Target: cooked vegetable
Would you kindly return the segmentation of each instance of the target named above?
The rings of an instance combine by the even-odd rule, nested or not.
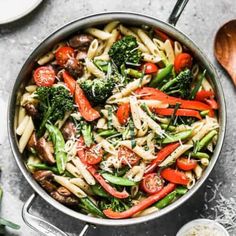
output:
[[[96,120],[96,119],[100,117],[100,115],[98,111],[93,108],[92,107],[88,100],[83,91],[78,84],[76,84],[75,93],[75,103],[77,104],[78,108],[79,111],[85,120],[90,121]]]
[[[176,73],[180,73],[182,71],[187,68],[190,69],[192,66],[192,60],[193,60],[191,55],[187,53],[182,53],[178,54],[175,58],[174,64],[174,68]]]
[[[161,190],[164,186],[164,182],[162,178],[155,173],[152,173],[145,175],[141,183],[141,187],[145,192],[149,194],[153,194]]]
[[[121,163],[124,165],[130,165],[132,166],[138,163],[141,158],[134,152],[128,148],[124,146],[120,146],[118,150],[118,157],[120,161],[121,159]]]
[[[158,68],[154,63],[148,62],[146,63],[141,67],[144,69],[144,73],[147,74],[153,74],[158,72]]]
[[[162,86],[161,91],[163,91],[167,93],[167,94],[171,94],[178,95],[182,98],[188,98],[190,94],[190,86],[193,80],[193,77],[191,72],[189,69],[185,69],[187,70],[182,71],[173,79],[172,79]]]
[[[126,36],[114,43],[108,53],[109,53],[109,55],[116,65],[118,67],[119,67],[123,64],[129,64],[127,63],[135,64],[139,64],[141,59],[141,51],[138,50],[138,44],[136,38],[130,35]]]
[[[217,131],[215,130],[213,130],[211,131],[197,143],[196,152],[199,151],[200,151],[205,147],[208,145],[215,135],[217,135]]]
[[[166,168],[161,171],[161,176],[166,180],[172,183],[184,185],[187,185],[189,183],[189,179],[188,178],[185,174],[184,172],[180,172],[180,171],[169,168]]]
[[[62,76],[66,85],[70,91],[73,96],[75,92],[75,90],[76,82],[73,77],[69,75],[66,71],[63,71],[62,74]]]
[[[171,74],[173,67],[173,66],[174,65],[170,64],[168,65],[164,68],[159,70],[155,78],[152,79],[149,85],[151,87],[157,87],[164,79],[168,79]]]
[[[83,136],[84,140],[85,143],[87,147],[90,147],[93,142],[93,139],[91,129],[91,125],[84,122],[80,122],[82,123],[82,127],[81,132]]]
[[[80,199],[81,203],[82,204],[79,204],[80,207],[87,211],[87,212],[97,216],[99,216],[103,218],[104,218],[104,215],[100,209],[88,198],[82,198]]]
[[[159,151],[155,160],[154,160],[146,167],[145,174],[150,173],[162,162],[177,148],[181,145],[180,144],[178,141],[177,143],[173,143],[169,144]]]
[[[126,104],[123,104],[119,106],[116,114],[118,119],[119,123],[122,125],[126,124],[130,115],[131,111],[130,108],[130,104],[128,103],[124,103]]]
[[[46,127],[49,133],[53,143],[54,147],[55,154],[57,167],[58,171],[60,174],[64,173],[67,161],[67,155],[64,150],[65,144],[62,134],[58,128],[52,125],[46,124]]]
[[[103,130],[98,132],[99,136],[104,137],[108,137],[119,133],[117,131],[112,129],[113,130]]]
[[[86,163],[93,165],[100,163],[103,157],[104,152],[100,145],[93,144],[90,148],[87,148],[85,152],[86,158]]]
[[[199,91],[196,93],[195,100],[202,101],[204,102],[206,98],[207,99],[215,97],[214,96],[214,92],[212,91],[200,90],[202,91]]]
[[[41,86],[50,87],[54,84],[56,77],[56,76],[55,72],[53,68],[49,66],[42,66],[40,67],[39,67],[34,71],[33,78],[37,86]]]
[[[89,79],[85,80],[80,83],[80,86],[84,92],[89,101],[94,105],[100,105],[104,103],[108,97],[112,95],[112,91],[114,87],[115,84],[113,80],[111,79],[104,78],[96,79],[98,78],[91,80]]]
[[[168,135],[167,137],[162,140],[161,139],[162,144],[166,144],[176,142],[181,140],[181,141],[186,139],[191,135],[192,131],[193,130],[185,130],[187,131],[183,131],[172,135]]]
[[[192,90],[189,97],[191,98],[189,99],[194,99],[196,95],[202,84],[202,81],[205,79],[205,75],[206,71],[204,71],[201,75],[195,86]]]
[[[94,185],[92,185],[91,188],[94,194],[99,196],[102,197],[109,198],[110,196],[100,185],[96,184]]]
[[[143,210],[150,206],[154,203],[163,198],[169,193],[174,190],[175,186],[175,184],[170,183],[158,192],[148,197],[140,202],[136,205],[132,207],[125,211],[121,212],[115,212],[110,209],[104,210],[103,212],[108,218],[117,219],[122,219],[127,218],[132,216],[138,212]]]
[[[36,91],[37,99],[39,100],[39,104],[38,108],[40,115],[40,123],[39,128],[36,133],[38,137],[41,137],[43,133],[45,130],[45,126],[47,122],[55,123],[58,119],[63,119],[65,113],[73,110],[73,101],[67,89],[62,86],[57,86],[59,87],[38,87]]]
[[[131,68],[130,68],[128,69],[126,69],[125,72],[126,74],[132,76],[130,77],[141,78],[143,75],[144,74],[139,71]]]
[[[178,168],[185,171],[188,171],[193,169],[196,168],[197,164],[197,162],[198,161],[194,160],[188,158],[180,157],[182,158],[178,158],[176,162]]]
[[[136,185],[136,182],[130,180],[126,178],[122,177],[115,176],[108,173],[103,173],[102,175],[104,178],[105,179],[111,183],[116,185],[127,186],[132,186]]]
[[[68,46],[65,46],[61,47],[57,50],[55,55],[57,63],[61,66],[64,66],[71,57],[74,57],[75,54],[74,49]]]

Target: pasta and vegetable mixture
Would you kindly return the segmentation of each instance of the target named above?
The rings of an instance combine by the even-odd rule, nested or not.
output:
[[[18,139],[19,151],[25,155],[27,167],[35,179],[52,197],[61,203],[79,212],[97,217],[117,219],[142,216],[160,210],[175,201],[192,188],[210,162],[218,138],[217,104],[214,91],[207,78],[207,72],[200,67],[187,48],[160,30],[147,26],[133,27],[124,25],[115,20],[102,27],[86,29],[55,46],[52,50],[38,60],[32,73],[32,77],[21,97],[16,132]]]

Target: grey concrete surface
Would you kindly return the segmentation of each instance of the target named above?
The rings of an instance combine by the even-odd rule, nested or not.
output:
[[[0,164],[2,171],[0,182],[4,189],[4,195],[1,210],[1,216],[13,220],[22,226],[20,231],[7,231],[6,235],[25,236],[35,236],[39,235],[24,225],[21,216],[21,209],[23,204],[32,193],[32,190],[20,172],[12,156],[7,135],[7,105],[9,96],[16,77],[24,61],[32,50],[37,46],[42,39],[62,25],[74,19],[94,13],[119,10],[127,10],[137,12],[156,17],[165,21],[168,17],[175,2],[174,0],[138,0],[134,1],[122,0],[77,0],[63,0],[51,1],[45,0],[34,12],[17,22],[0,27],[0,139]],[[220,192],[226,197],[236,197],[236,188],[234,184],[236,180],[236,147],[235,143],[236,133],[236,120],[235,89],[227,76],[216,62],[213,56],[213,38],[218,28],[225,22],[236,17],[236,7],[235,0],[201,0],[195,1],[191,0],[188,4],[176,27],[185,33],[198,44],[209,57],[216,67],[224,89],[227,106],[227,134],[219,160],[206,185],[199,190],[196,195],[183,205],[169,214],[159,219],[139,225],[127,227],[99,227],[89,230],[87,236],[141,236],[145,235],[154,236],[174,236],[179,228],[185,223],[202,215],[214,218],[214,213],[210,209],[216,205],[216,200],[206,204],[205,198],[211,199],[214,184],[222,183],[216,194],[217,200]],[[39,198],[32,209],[33,213],[40,216],[59,227],[71,236],[78,235],[84,223],[62,214]],[[236,229],[231,231],[231,235],[236,235]]]

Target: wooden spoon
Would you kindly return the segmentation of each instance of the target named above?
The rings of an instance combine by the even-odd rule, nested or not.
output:
[[[215,38],[214,46],[214,50],[215,56],[220,64],[224,67],[230,76],[233,81],[235,86],[236,86],[236,20],[232,20],[222,26],[218,31]]]

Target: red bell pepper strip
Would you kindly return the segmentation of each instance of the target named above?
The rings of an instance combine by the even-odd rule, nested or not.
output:
[[[126,198],[130,195],[124,190],[121,192],[117,191],[116,189],[109,185],[101,175],[101,174],[97,172],[96,168],[91,165],[90,166],[87,162],[86,164],[85,149],[84,139],[81,137],[80,137],[77,142],[77,153],[80,159],[87,168],[87,169],[100,184],[109,194],[115,197],[121,199]]]
[[[177,170],[170,168],[164,168],[166,169],[162,170],[160,174],[161,174],[162,178],[163,178],[168,181],[175,184],[187,185],[189,183],[189,179],[188,178],[185,174],[184,172],[181,172]]]
[[[145,174],[147,174],[153,172],[156,167],[163,161],[165,160],[165,158],[169,156],[176,148],[180,146],[180,144],[178,141],[177,143],[173,143],[169,144],[160,150],[157,155],[156,159],[155,159],[147,166],[145,170]]]
[[[213,110],[217,110],[218,108],[218,104],[215,100],[214,98],[208,98],[210,99],[205,99],[205,101]]]
[[[170,37],[168,35],[161,31],[157,29],[154,29],[155,34],[159,37],[158,38],[165,42],[166,40],[170,40],[171,45],[174,46],[174,43],[172,39],[170,39]]]
[[[141,202],[127,210],[122,212],[115,212],[111,209],[107,209],[102,212],[109,218],[116,219],[121,219],[128,218],[141,211],[145,209],[161,199],[164,198],[164,197],[175,189],[176,185],[172,183],[168,183],[163,189],[156,193],[152,195],[141,201]]]
[[[196,93],[195,100],[199,101],[203,101],[204,103],[205,99],[206,99],[214,97],[214,92],[212,91],[200,90],[202,91],[199,91]]]
[[[100,115],[98,111],[93,108],[92,107],[85,95],[83,91],[78,84],[76,84],[75,89],[75,103],[77,104],[78,108],[79,111],[84,119],[88,121],[92,121],[95,120],[100,117]]]
[[[177,116],[182,116],[193,117],[197,118],[201,120],[203,118],[201,117],[199,112],[195,110],[185,109],[178,109],[175,114]],[[172,108],[156,108],[155,111],[158,115],[170,116],[174,114],[174,109]]]
[[[65,71],[63,71],[62,74],[63,79],[66,85],[70,91],[73,96],[75,92],[75,90],[76,82],[74,78],[71,76]]]
[[[202,111],[205,110],[210,110],[209,115],[213,115],[211,111],[212,110],[210,106],[204,103],[199,101],[186,100],[179,98],[175,98],[177,97],[170,96],[159,90],[154,88],[149,87],[145,87],[143,88],[137,89],[135,92],[136,94],[141,96],[143,98],[141,99],[152,100],[159,100],[170,105],[176,105],[176,103],[180,103],[180,108],[198,110]]]

